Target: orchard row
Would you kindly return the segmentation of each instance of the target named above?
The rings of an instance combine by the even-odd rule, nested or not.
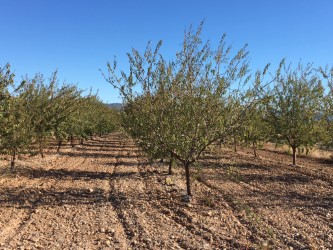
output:
[[[69,139],[73,145],[74,138],[83,140],[96,134],[100,135],[114,131],[119,124],[118,112],[108,107],[99,100],[96,95],[91,95],[83,96],[83,92],[75,85],[65,83],[59,84],[56,71],[49,79],[45,79],[40,73],[31,78],[26,77],[19,85],[15,84],[15,76],[11,71],[9,63],[0,70],[0,148],[2,153],[11,155],[11,170],[13,170],[18,153],[25,153],[34,154],[39,153],[44,157],[44,150],[48,145],[50,141],[56,141],[58,146],[59,151],[63,141]]]

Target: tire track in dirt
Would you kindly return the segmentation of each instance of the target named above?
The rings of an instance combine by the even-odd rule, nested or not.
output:
[[[267,235],[267,231],[271,231],[278,233],[278,231],[273,228],[267,223],[263,223],[260,220],[260,224],[266,224],[264,225],[259,225],[265,229],[261,231],[259,227],[258,229],[257,221],[249,220],[247,213],[252,213],[255,209],[250,205],[243,201],[242,200],[240,204],[233,196],[214,184],[207,180],[203,178],[199,178],[198,181],[213,191],[214,195],[225,201],[227,207],[229,207],[234,217],[251,232],[249,239],[255,248],[262,246],[263,242],[268,242]],[[251,183],[247,183],[242,181],[233,181],[233,184],[240,187],[240,189],[245,190],[250,190],[255,194],[260,192],[259,188],[255,186],[254,187]],[[223,157],[216,157],[215,160],[221,160]],[[269,171],[269,167],[261,167],[268,171]],[[237,165],[242,158],[237,158]],[[236,154],[238,157],[238,153],[234,153],[231,155]],[[228,157],[229,161],[233,159]],[[225,173],[223,173],[217,173],[221,175]],[[296,245],[291,246],[296,248]],[[277,237],[281,239],[282,241],[282,237]],[[258,219],[259,217],[255,218]],[[207,163],[204,164],[207,165]],[[244,212],[241,211],[244,210]]]
[[[103,205],[95,207],[94,212],[95,219],[97,223],[96,224],[94,220],[91,224],[95,223],[96,225],[92,227],[97,230],[95,238],[104,238],[104,243],[99,240],[102,246],[103,244],[112,249],[126,249],[127,247],[126,238],[124,230],[121,223],[117,217],[117,213],[113,205],[110,201],[110,195],[112,188],[111,181],[116,171],[116,166],[110,166],[108,163],[107,168],[112,170],[107,171],[109,174],[106,175],[105,182],[103,189],[105,194],[105,202],[103,202]],[[117,163],[117,154],[115,158],[113,151],[111,155],[110,152],[110,145],[112,145],[112,149],[117,146],[118,142],[117,141],[115,145],[111,140],[108,137],[104,138],[100,138],[92,143],[90,146],[98,145],[98,152],[107,152],[107,156],[110,154],[110,158],[103,156],[102,158],[98,158],[98,162],[94,164],[99,167],[94,171],[99,170],[100,166],[105,165],[105,161],[114,160],[114,157]],[[82,225],[78,225],[74,221],[81,220],[79,215],[75,214],[73,215],[72,222],[76,227],[79,231]],[[78,243],[78,239],[73,235],[73,239]],[[87,166],[89,171],[91,171],[91,166]],[[94,245],[90,247],[95,248]],[[91,152],[88,150],[89,154]]]
[[[282,246],[288,246],[300,249],[298,248],[314,247],[311,237],[314,235],[308,235],[308,230],[311,231],[310,225],[312,221],[307,216],[301,215],[300,217],[296,215],[301,213],[300,208],[290,209],[289,214],[285,214],[287,218],[293,216],[292,224],[298,224],[298,229],[292,226],[293,234],[283,233],[286,228],[289,222],[286,222],[282,225],[276,222],[280,220],[280,219],[274,215],[267,214],[264,208],[259,210],[252,206],[251,203],[246,202],[241,206],[245,207],[244,211],[249,210],[252,221],[246,220],[250,226],[250,231],[256,233],[258,226],[264,229],[267,228],[267,232],[271,239],[270,239],[276,247],[280,242],[284,242]],[[245,182],[243,181],[234,182],[244,190],[251,190],[252,194],[251,196],[262,196],[264,191],[265,195],[272,195],[271,199],[277,195],[269,190],[262,190],[263,185],[258,186],[254,186],[250,183]],[[205,184],[223,194],[227,201],[236,211],[242,209],[238,204],[234,202],[234,197],[231,197],[221,189],[208,181],[201,181]],[[311,216],[317,216],[315,220],[320,225],[324,225],[329,223],[329,220],[324,212],[318,219],[318,211],[316,214]],[[275,160],[272,169],[274,170],[274,174],[278,174],[275,172],[286,174],[286,168],[280,168],[281,162],[277,168],[277,164]],[[321,238],[321,243],[325,242],[326,237],[322,235],[315,236]],[[238,157],[236,163],[240,160],[244,160],[244,156],[240,155],[243,157]],[[267,239],[266,234],[260,235],[262,239]],[[325,232],[324,228],[318,228],[318,231]],[[248,156],[245,156],[246,162],[250,161]],[[280,199],[284,197],[277,196],[276,199]],[[266,213],[265,218],[260,213]],[[287,170],[293,171],[288,166]],[[286,212],[281,209],[280,213]],[[270,169],[265,168],[267,172]],[[253,221],[254,217],[257,221]],[[259,168],[262,168],[261,163]],[[279,209],[277,206],[275,209]],[[322,220],[321,223],[318,221]]]
[[[136,201],[130,199],[133,197],[130,197],[132,189],[130,186],[136,181],[132,177],[137,174],[135,164],[130,168],[123,165],[123,162],[126,162],[126,158],[118,150],[116,158],[116,162],[114,165],[114,170],[110,179],[110,191],[109,198],[117,214],[118,220],[121,224],[126,236],[126,244],[134,249],[138,248],[137,247],[138,241],[145,243],[145,247],[149,249],[149,240],[148,236],[149,234],[145,228],[141,224],[137,214],[135,211],[128,211],[128,209],[134,209],[133,202],[135,203]],[[132,174],[130,183],[124,184],[124,180],[120,180],[128,175],[128,174]],[[127,140],[124,138],[117,138],[120,140]],[[124,150],[126,153],[127,149]]]
[[[231,211],[231,215],[236,222],[246,228],[246,230],[249,234],[248,239],[251,243],[252,244],[257,247],[261,245],[264,241],[266,239],[266,235],[258,231],[256,227],[244,219],[244,217],[241,213],[239,206],[235,201],[234,197],[231,196],[225,192],[221,189],[206,181],[202,179],[197,180],[205,186],[210,189],[212,193],[214,196],[219,198],[219,199],[226,208]],[[247,248],[251,246],[246,246],[246,248]]]
[[[186,244],[182,238],[178,240],[173,237],[174,239],[170,241],[153,239],[155,237],[166,233],[161,226],[162,225],[171,226],[185,232],[181,233],[187,235],[187,241],[191,242],[191,238],[194,236],[191,232],[187,230],[186,226],[180,224],[171,219],[166,217],[165,214],[161,214],[159,210],[151,206],[151,198],[149,203],[148,201],[147,192],[145,185],[145,181],[142,175],[141,166],[145,164],[141,162],[136,154],[130,153],[134,151],[134,144],[127,149],[128,154],[133,158],[136,158],[130,169],[127,166],[127,171],[131,171],[133,172],[130,185],[133,187],[128,186],[125,190],[127,195],[122,197],[124,193],[118,192],[111,193],[111,199],[115,199],[113,203],[118,213],[119,220],[121,220],[127,236],[128,244],[135,249],[141,248],[152,249],[156,249],[156,247],[160,247],[172,249],[185,248],[189,248],[190,244]],[[124,158],[121,158],[116,165],[115,178],[118,175],[124,174],[126,167],[118,163],[124,161]],[[132,199],[131,194],[135,188],[140,190],[138,194],[142,199]],[[114,190],[121,188],[121,186],[114,185],[111,189]],[[190,247],[191,250],[196,248]],[[195,245],[196,241],[192,243]]]
[[[151,180],[149,175],[145,166],[146,162],[141,160],[139,155],[136,155],[138,162],[138,171],[144,182],[145,188],[145,192],[150,195],[149,203],[147,202],[146,206],[149,206],[149,211],[154,211],[149,214],[155,222],[159,220],[160,222],[155,224],[155,230],[160,230],[159,225],[170,225],[174,228],[179,228],[182,232],[181,236],[177,235],[173,237],[178,246],[179,247],[185,249],[197,249],[197,242],[194,242],[190,239],[194,237],[199,237],[202,245],[199,247],[202,249],[211,249],[211,238],[208,236],[203,236],[204,233],[196,229],[195,226],[191,225],[192,218],[180,209],[170,208],[168,206],[176,201],[169,198],[171,197],[166,197],[165,198],[166,194],[161,192],[153,194],[153,191],[159,190],[156,186]],[[177,214],[179,217],[173,214],[173,213]],[[186,223],[187,220],[190,223]],[[153,171],[149,171],[150,173]]]
[[[261,168],[265,169],[269,171],[273,169],[278,171],[282,168],[281,173],[286,169],[292,173],[296,173],[306,177],[310,177],[311,181],[320,180],[326,183],[333,188],[333,176],[327,172],[329,167],[321,167],[315,169],[316,171],[312,170],[313,166],[309,166],[309,162],[318,165],[323,165],[323,163],[319,163],[320,160],[303,157],[298,158],[298,162],[300,165],[295,166],[287,162],[291,162],[291,157],[279,152],[274,152],[270,150],[257,150],[260,151],[260,157],[254,157],[252,153],[248,152],[248,148],[246,148],[237,152],[233,152],[229,150],[226,150],[226,154],[232,159],[242,160],[246,162],[250,162],[255,164],[259,164]],[[224,158],[220,156],[218,157],[213,157],[217,160]],[[265,167],[261,164],[264,163]],[[325,163],[326,166],[329,163]],[[269,164],[269,167],[265,166]],[[264,154],[266,156],[261,156]]]
[[[123,237],[119,236],[117,237],[123,238],[120,240],[124,243],[123,248],[124,248],[131,245],[131,241],[133,233],[131,230],[131,228],[128,224],[128,223],[125,219],[123,214],[122,207],[123,200],[126,200],[126,198],[125,194],[124,194],[117,192],[116,182],[118,177],[118,172],[117,174],[118,167],[120,163],[120,156],[119,151],[115,151],[115,160],[116,160],[113,166],[113,170],[111,175],[109,179],[109,189],[108,200],[111,203],[112,207],[116,214],[118,223],[119,223],[120,227],[119,231],[123,232],[121,233]],[[118,141],[120,145],[121,147],[121,140],[123,140],[124,139],[119,136],[113,139],[115,139],[117,144]]]
[[[24,221],[28,218],[29,212],[29,208],[23,208],[19,210],[15,209],[16,208],[11,208],[11,211],[8,215],[8,209],[6,209],[6,207],[1,206],[0,210],[5,210],[6,212],[6,217],[1,216],[0,231],[0,247],[6,245],[11,237],[11,236],[15,235],[16,230],[17,230]],[[23,190],[25,189],[21,187],[21,191],[19,189],[18,192],[24,191]],[[23,185],[26,184],[28,180],[27,180],[21,184]],[[0,184],[2,185],[0,186],[4,186],[4,182]],[[9,191],[11,190],[7,189],[7,193],[11,192]],[[6,192],[3,192],[3,196],[4,194]]]
[[[256,161],[266,162],[265,163],[269,162],[274,163],[270,167],[271,172],[273,170],[278,173],[285,174],[287,169],[289,175],[293,175],[293,173],[297,173],[299,175],[294,175],[299,178],[303,178],[302,175],[309,183],[315,183],[319,181],[319,185],[325,189],[333,187],[333,179],[328,176],[322,176],[324,175],[314,173],[314,170],[310,169],[310,167],[306,165],[304,166],[295,166],[288,164],[284,164],[275,160],[271,160],[266,158],[257,158]],[[323,211],[323,204],[316,204],[315,202],[314,206],[318,206],[316,211],[316,215],[318,216],[317,220],[322,220],[323,222],[328,223],[327,212]],[[325,207],[329,209],[329,208],[333,207],[333,197],[332,199],[333,192],[331,192],[331,195],[327,195],[326,203]],[[277,195],[269,190],[264,191],[274,198]],[[245,159],[245,160],[249,161],[250,156],[246,155],[242,155]],[[269,152],[267,153],[274,154],[278,154],[280,153]],[[304,164],[306,158],[302,159]],[[316,160],[310,159],[312,162]],[[251,185],[250,183],[246,183],[247,185]],[[256,191],[256,187],[252,189]]]
[[[7,231],[7,236],[3,243],[6,245],[10,245],[11,240],[17,236],[24,233],[29,225],[30,226],[35,216],[37,208],[41,206],[45,197],[45,192],[44,190],[48,187],[45,187],[44,182],[40,178],[36,178],[36,180],[33,186],[42,186],[44,187],[33,194],[36,195],[32,200],[31,197],[27,197],[30,202],[27,206],[28,206],[26,213],[20,220],[14,218],[14,223],[9,224],[7,227],[11,229],[11,233]],[[46,185],[51,186],[50,190],[56,190],[57,185],[61,182],[61,178],[53,180]],[[81,166],[85,163],[87,159],[78,159],[73,163],[70,164],[75,168]],[[43,168],[47,171],[51,171],[55,168],[54,164],[51,168]],[[60,159],[61,165],[68,160],[66,159]],[[29,181],[30,186],[32,186],[31,179]]]
[[[240,181],[228,179],[225,169],[204,168],[202,177],[193,179],[192,188],[195,195],[190,203],[182,202],[181,198],[184,191],[182,171],[175,169],[175,174],[171,176],[173,184],[169,185],[166,180],[166,166],[147,164],[144,154],[134,145],[133,141],[119,134],[114,134],[108,137],[100,137],[68,151],[51,164],[40,165],[43,169],[30,169],[28,182],[23,178],[18,186],[28,194],[32,195],[31,202],[13,205],[13,210],[8,210],[6,215],[10,214],[14,217],[18,210],[24,212],[34,208],[30,216],[10,241],[6,247],[16,249],[21,247],[51,249],[224,249],[257,249],[264,247],[263,242],[268,240],[266,232],[270,229],[272,234],[277,235],[271,241],[275,244],[268,247],[284,249],[289,246],[299,249],[311,246],[311,236],[306,233],[315,230],[325,235],[324,218],[318,220],[319,227],[313,224],[316,214],[311,209],[302,211],[298,208],[291,209],[278,203],[257,200],[264,199],[268,195],[273,200],[284,196],[270,188],[284,186],[287,180],[276,178],[285,174],[288,169],[280,169],[277,165],[271,169],[261,162],[238,168],[241,174],[245,173],[246,177]],[[245,213],[246,208],[258,215],[259,223]],[[303,175],[297,174],[303,179],[298,182],[306,187],[315,187],[304,180]],[[295,227],[301,234],[290,234],[288,227]],[[284,225],[280,223],[280,216],[290,218]],[[211,196],[214,202],[210,205],[203,200]],[[256,178],[264,173],[264,179]],[[320,212],[323,217],[327,209]],[[291,187],[297,191],[297,184]],[[244,157],[246,163],[250,160]],[[330,246],[323,242],[323,246]],[[221,174],[222,178],[215,176]],[[274,180],[274,185],[269,181]],[[317,242],[313,247],[318,247]]]
[[[111,166],[105,166],[105,161],[111,160],[104,154],[94,153],[108,144],[102,140],[91,144],[88,150],[75,150],[75,154],[71,151],[68,157],[69,161],[65,166],[56,166],[64,170],[65,175],[60,183],[51,187],[57,191],[66,195],[60,199],[64,199],[66,196],[76,195],[75,190],[82,191],[83,198],[79,197],[78,204],[72,203],[65,200],[63,204],[57,204],[50,206],[42,206],[38,213],[34,215],[34,219],[38,215],[40,220],[47,222],[47,233],[41,230],[46,227],[37,222],[35,226],[39,232],[37,236],[38,242],[30,242],[28,228],[33,231],[30,226],[25,230],[26,234],[15,238],[16,242],[24,240],[24,244],[33,248],[37,246],[50,249],[72,248],[79,249],[99,249],[103,247],[109,247],[113,249],[126,249],[127,245],[123,244],[120,227],[121,224],[114,219],[117,217],[110,202],[108,202],[109,186],[109,177],[113,171]],[[88,199],[88,204],[83,200]],[[71,164],[74,160],[77,164]],[[86,151],[87,155],[83,155]]]
[[[152,173],[157,172],[156,167],[154,170],[152,165],[147,166],[147,162],[140,154],[134,153],[134,155],[137,159],[138,165],[137,170],[141,177],[144,184],[144,189],[145,193],[149,194],[149,198],[146,196],[147,202],[148,210],[153,212],[149,215],[154,217],[154,220],[163,218],[164,223],[171,224],[175,227],[179,227],[182,231],[186,231],[186,237],[190,244],[185,244],[185,240],[181,239],[175,240],[178,246],[185,249],[187,248],[191,248],[190,245],[195,246],[189,239],[194,236],[201,236],[201,234],[194,229],[196,228],[192,226],[171,213],[171,209],[169,209],[167,205],[175,202],[175,200],[172,200],[170,196],[169,198],[164,191],[159,189],[152,181],[150,177]],[[190,220],[192,219],[183,212],[184,211],[178,210],[173,210],[173,212],[181,216],[184,216],[184,220]],[[201,238],[202,242],[205,242],[207,248],[210,239]]]
[[[188,238],[192,236],[199,237],[206,247],[206,248],[210,248],[214,246],[216,242],[227,242],[231,244],[235,243],[229,240],[231,239],[227,239],[214,234],[213,230],[210,229],[204,225],[199,224],[198,222],[194,221],[193,217],[185,208],[181,208],[186,206],[186,203],[180,204],[175,200],[171,200],[169,196],[165,199],[159,199],[156,197],[154,197],[150,203],[152,209],[169,220],[171,220],[189,233]],[[152,189],[157,189],[156,186],[148,176],[145,168],[139,168],[140,174],[144,177],[145,185],[147,190]],[[187,248],[187,246],[180,242],[179,246],[183,248]],[[157,197],[160,194],[152,194]]]
[[[208,226],[202,224],[202,221],[197,221],[193,218],[192,214],[185,209],[179,208],[184,206],[184,204],[170,204],[170,202],[176,202],[174,201],[161,201],[158,203],[153,201],[151,204],[156,211],[162,215],[167,215],[166,219],[167,218],[180,226],[187,231],[190,235],[201,238],[201,242],[205,242],[206,248],[210,250],[210,247],[221,247],[220,242],[228,243],[229,247],[239,247],[239,245],[229,238],[221,236],[220,234],[212,229]],[[184,248],[189,247],[183,243],[179,245]]]
[[[6,213],[6,217],[0,219],[5,219],[5,221],[1,221],[0,242],[0,246],[8,244],[8,241],[17,234],[17,230],[19,232],[24,225],[26,221],[28,221],[33,211],[32,207],[35,205],[33,203],[29,203],[28,200],[24,201],[21,199],[16,202],[18,207],[22,207],[22,209],[17,210],[14,206],[10,214]],[[10,173],[8,168],[4,165],[4,169],[2,172],[2,176],[9,175],[13,176],[10,178],[0,178],[0,184],[2,187],[6,186],[8,181],[11,182],[13,178],[14,180],[20,179],[20,184],[17,188],[16,193],[20,194],[24,192],[29,183],[31,186],[31,181],[29,178],[25,178],[24,173],[32,162],[29,160],[25,161],[17,160],[16,167],[14,173]],[[7,193],[3,193],[9,200],[11,195],[11,190],[7,189]],[[7,202],[5,197],[4,203],[3,204]],[[16,188],[15,187],[10,188]]]
[[[283,177],[280,179],[289,178],[292,183],[293,181],[297,184],[301,181],[306,181],[310,183],[314,183],[319,180],[320,186],[324,186],[324,188],[328,188],[332,187],[333,179],[329,177],[315,174],[313,172],[308,166],[293,166],[289,164],[284,164],[278,161],[265,158],[255,158],[247,153],[233,153],[232,156],[237,158],[236,163],[241,165],[245,164],[250,161],[255,164],[259,164],[258,165],[261,169],[265,169],[265,174],[272,176],[272,171],[275,176],[279,177],[279,175]],[[268,193],[272,197],[276,196],[277,194],[269,190],[262,190],[263,186],[260,184],[260,190],[252,184],[244,180],[239,182],[242,186],[246,185],[254,192],[260,193],[264,191]],[[327,207],[333,206],[333,199],[329,199],[330,196],[328,194]],[[273,163],[268,168],[267,164],[269,163]],[[323,219],[327,215],[321,215]],[[256,169],[256,165],[252,166]],[[297,180],[293,180],[296,176]],[[266,164],[263,167],[262,163]],[[272,151],[268,153],[273,154]],[[273,153],[276,154],[281,154],[277,153]]]
[[[23,219],[19,222],[17,222],[19,226],[13,227],[12,223],[11,226],[10,224],[11,229],[16,229],[10,234],[7,233],[7,237],[5,244],[3,245],[10,244],[11,239],[15,238],[22,236],[24,231],[29,231],[28,229],[33,222],[37,219],[41,219],[41,217],[37,217],[38,213],[35,211],[39,207],[44,203],[48,203],[47,198],[48,200],[47,194],[45,194],[45,189],[49,193],[53,192],[62,196],[62,193],[65,194],[66,190],[58,192],[58,190],[62,188],[62,183],[60,183],[64,181],[60,175],[59,178],[54,178],[48,179],[47,185],[43,184],[44,178],[42,173],[41,178],[38,175],[38,169],[36,172],[32,172],[32,179],[29,180],[29,186],[36,186],[39,191],[34,193],[32,200],[30,196],[31,201],[29,205],[27,213]],[[55,164],[44,166],[39,166],[39,169],[43,168],[44,173],[49,172],[55,174],[62,173],[63,169],[63,165],[68,166],[70,165],[70,169],[74,169],[75,170],[84,167],[87,161],[88,157],[76,157],[76,158],[61,156]],[[43,209],[42,214],[48,211]],[[57,202],[56,200],[52,201],[52,196],[50,202]],[[43,187],[39,189],[40,185]]]
[[[204,220],[207,215],[203,215],[194,206],[186,203],[177,201],[180,197],[174,200],[170,199],[172,197],[168,197],[165,199],[158,199],[158,196],[167,196],[164,190],[160,190],[153,181],[151,177],[152,173],[157,173],[156,169],[152,171],[148,168],[152,168],[152,166],[146,167],[145,160],[140,159],[140,155],[136,155],[140,164],[138,164],[140,174],[144,180],[146,189],[149,193],[151,198],[153,197],[149,203],[151,209],[157,212],[156,213],[170,221],[172,221],[173,225],[177,225],[188,233],[188,238],[177,241],[178,245],[183,248],[204,249],[221,248],[222,246],[232,248],[240,248],[241,245],[229,236],[224,234],[215,228],[215,229],[206,224]],[[201,246],[198,246],[196,242],[191,242],[189,238],[196,238],[196,241],[201,241]],[[149,192],[151,190],[159,190],[160,193]]]
[[[6,217],[10,220],[4,222],[5,226],[2,227],[2,231],[0,233],[0,246],[9,244],[10,240],[16,236],[24,227],[28,223],[31,218],[31,216],[34,211],[39,199],[37,199],[29,203],[29,200],[24,201],[19,199],[18,207],[22,207],[22,209],[18,209],[14,208],[12,209],[12,213]],[[24,181],[20,180],[20,189],[16,190],[16,193],[21,194],[27,189],[27,186],[35,186],[40,184],[35,180],[32,184],[32,181],[28,178],[24,178]],[[23,168],[32,163],[28,161],[24,162],[18,161],[17,164],[22,164]],[[21,167],[17,167],[15,172],[18,171],[16,175],[20,175],[20,169],[22,173]],[[4,181],[1,186],[4,186]],[[10,192],[10,190],[7,191]]]
[[[235,202],[234,198],[219,188],[206,181],[200,181],[205,185],[215,191],[214,195],[218,196],[218,193],[222,193],[224,199],[230,207],[232,211],[236,211],[238,212],[233,212],[234,216],[251,232],[249,239],[252,243],[252,247],[248,246],[247,245],[247,249],[256,249],[259,247],[263,247],[263,244],[269,244],[275,247],[281,247],[285,246],[292,247],[296,249],[302,249],[306,246],[300,242],[284,234],[281,234],[281,231],[283,231],[283,227],[279,227],[279,224],[276,224],[275,221],[267,220],[269,221],[264,220],[259,211],[258,211],[253,207],[245,202],[241,204]],[[282,241],[285,245],[280,245]],[[308,225],[305,222],[304,225]]]
[[[256,159],[265,162],[269,162],[273,163],[273,165],[269,167],[289,169],[289,171],[297,173],[311,178],[312,182],[313,181],[317,179],[325,182],[332,187],[333,187],[333,176],[329,175],[326,170],[326,172],[325,173],[325,168],[321,167],[321,173],[317,167],[316,171],[312,170],[308,165],[308,161],[311,163],[320,164],[316,161],[320,161],[318,160],[310,159],[302,157],[298,159],[298,162],[302,165],[296,165],[296,166],[289,164],[288,164],[281,162],[281,157],[286,158],[288,157],[285,154],[276,152],[273,152],[269,150],[260,150],[265,153],[269,155],[271,159],[260,157]],[[250,158],[250,154],[245,153],[244,157],[245,156],[247,160]],[[277,157],[280,157],[279,160],[274,159]]]

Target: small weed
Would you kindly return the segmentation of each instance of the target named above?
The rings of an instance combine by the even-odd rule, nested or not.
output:
[[[267,230],[266,230],[268,235],[272,238],[274,237],[274,232],[272,228],[267,228]]]
[[[248,219],[251,221],[255,222],[259,221],[258,220],[256,213],[253,211],[251,207],[246,204],[242,204],[244,205],[241,205],[240,209],[244,211],[247,218]]]
[[[12,178],[16,177],[17,174],[15,168],[14,171],[11,171],[9,165],[8,168],[6,168],[1,174],[0,172],[0,177],[7,178]]]
[[[239,201],[235,203],[240,211],[243,211],[243,214],[249,222],[263,233],[264,233],[267,238],[266,239],[266,240],[271,239],[268,241],[263,243],[263,244],[260,249],[270,249],[269,247],[270,243],[275,236],[273,229],[270,226],[266,225],[261,215],[254,211],[253,208],[241,201]]]
[[[226,170],[226,174],[229,179],[233,181],[239,182],[243,179],[240,172],[238,168],[234,166],[228,166]]]
[[[215,202],[214,195],[209,191],[207,191],[203,193],[200,198],[200,201],[207,206],[211,208],[214,208],[215,206]]]

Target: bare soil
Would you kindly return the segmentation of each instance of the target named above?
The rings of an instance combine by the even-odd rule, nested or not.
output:
[[[291,156],[268,151],[259,150],[260,158],[254,158],[249,149],[243,149],[236,153],[226,149],[207,153],[204,159],[191,169],[194,198],[189,202],[184,201],[185,189],[185,178],[182,168],[176,168],[174,176],[167,176],[167,164],[149,163],[142,153],[133,142],[122,135],[116,133],[106,137],[95,138],[73,148],[65,148],[59,153],[48,153],[46,158],[34,157],[18,161],[16,172],[11,174],[8,170],[8,162],[1,160],[0,173],[0,249],[333,249],[333,164],[330,162],[300,157],[298,166],[289,165]]]

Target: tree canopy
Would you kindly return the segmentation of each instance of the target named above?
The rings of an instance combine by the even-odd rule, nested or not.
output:
[[[44,149],[50,140],[54,139],[58,140],[59,150],[63,139],[76,137],[84,139],[95,134],[102,135],[113,131],[119,127],[118,111],[111,109],[101,102],[97,97],[92,95],[82,96],[83,91],[78,89],[76,85],[64,83],[60,85],[57,76],[57,72],[54,72],[49,79],[45,79],[42,74],[37,74],[32,78],[26,77],[17,87],[15,84],[15,75],[11,72],[9,63],[6,66],[0,69],[0,89],[1,93],[0,100],[0,145],[1,153],[11,154],[11,170],[13,170],[15,165],[15,160],[18,153],[31,153],[38,152],[44,157]]]
[[[247,46],[246,45],[234,54],[231,47],[226,44],[226,35],[223,35],[217,48],[213,48],[209,41],[205,42],[201,40],[202,23],[195,32],[192,28],[185,32],[182,47],[176,54],[174,60],[166,61],[159,52],[162,42],[158,43],[154,50],[149,42],[143,54],[134,49],[128,55],[130,66],[128,73],[122,71],[118,74],[116,61],[112,64],[108,64],[108,73],[105,77],[107,81],[120,90],[125,104],[124,113],[124,126],[131,136],[135,138],[148,155],[154,158],[164,156],[174,158],[183,164],[186,173],[187,187],[187,193],[191,196],[190,183],[190,167],[202,154],[207,147],[217,141],[230,136],[231,132],[245,121],[246,117],[258,101],[257,94],[260,88],[263,72],[258,72],[252,79],[249,71]]]
[[[283,60],[276,74],[273,87],[268,92],[269,100],[267,103],[267,113],[270,123],[274,130],[274,135],[278,137],[283,142],[290,146],[293,152],[293,164],[296,165],[296,149],[302,146],[312,146],[318,141],[319,133],[318,122],[320,118],[320,112],[322,109],[322,102],[324,91],[321,81],[316,71],[311,64],[303,65],[300,62],[295,70]]]

